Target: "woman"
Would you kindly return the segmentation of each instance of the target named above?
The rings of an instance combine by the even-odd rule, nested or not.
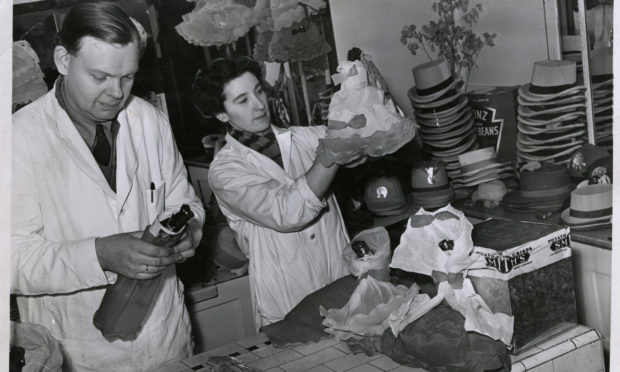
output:
[[[328,189],[340,166],[323,167],[317,159],[316,152],[319,138],[325,135],[325,126],[279,128],[271,125],[266,95],[262,87],[260,66],[254,61],[244,57],[231,60],[215,60],[207,73],[198,75],[195,84],[195,103],[200,112],[213,114],[227,128],[226,143],[216,155],[210,166],[208,180],[220,207],[236,236],[237,242],[250,261],[249,270],[256,328],[281,320],[304,297],[348,273],[342,261],[342,251],[349,241],[338,205]],[[367,159],[361,156],[347,166],[351,167],[362,163]]]

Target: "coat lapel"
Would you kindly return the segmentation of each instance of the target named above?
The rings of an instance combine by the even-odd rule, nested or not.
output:
[[[88,146],[75,127],[68,115],[60,106],[56,101],[54,93],[48,94],[49,100],[49,111],[52,117],[49,119],[50,127],[57,135],[60,141],[64,143],[64,148],[69,154],[69,156],[86,175],[90,178],[110,197],[114,197],[114,193],[107,182]]]
[[[132,132],[133,127],[129,124],[127,112],[128,111],[124,110],[119,113],[118,119],[120,126],[117,138],[117,168],[116,173],[118,210],[120,211],[126,202],[130,192],[135,185],[135,179],[138,166],[138,162],[137,151],[142,144],[142,137],[137,133]]]

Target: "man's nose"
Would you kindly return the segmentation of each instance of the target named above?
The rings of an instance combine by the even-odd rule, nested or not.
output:
[[[123,97],[123,91],[122,86],[121,79],[110,79],[110,84],[109,84],[107,93],[114,98],[119,99]]]

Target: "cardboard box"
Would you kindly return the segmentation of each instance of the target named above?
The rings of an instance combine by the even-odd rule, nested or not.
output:
[[[485,257],[487,268],[479,270],[471,270],[468,274],[476,292],[483,298],[492,311],[514,315],[513,353],[528,347],[540,335],[564,322],[577,322],[573,269],[570,245],[570,230],[564,226],[516,221],[490,219],[474,226],[472,234],[474,245],[474,253]]]
[[[474,126],[477,134],[477,142],[480,148],[490,147],[494,147],[497,153],[500,162],[511,162],[516,165],[517,101],[517,93],[519,86],[492,87],[474,86],[468,88],[468,96],[469,104],[472,110]]]

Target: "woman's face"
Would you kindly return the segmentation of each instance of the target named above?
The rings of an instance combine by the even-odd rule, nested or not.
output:
[[[248,132],[260,132],[266,129],[270,126],[270,118],[266,94],[263,90],[261,83],[253,73],[246,72],[238,77],[228,82],[224,87],[224,106],[225,112],[216,115],[219,120],[223,122],[228,122],[236,129]]]

